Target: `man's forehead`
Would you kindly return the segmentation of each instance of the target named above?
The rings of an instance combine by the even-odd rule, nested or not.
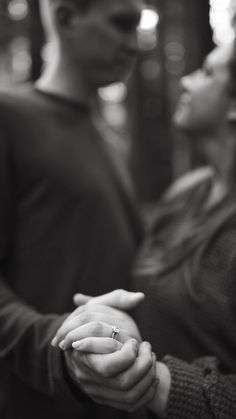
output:
[[[103,11],[107,13],[121,13],[119,12],[128,13],[141,13],[142,9],[144,8],[145,4],[143,0],[98,0],[94,3],[94,7]]]

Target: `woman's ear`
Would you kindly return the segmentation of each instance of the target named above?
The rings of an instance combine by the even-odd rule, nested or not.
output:
[[[231,102],[227,115],[227,118],[229,122],[235,123],[236,121],[236,99],[233,99]]]

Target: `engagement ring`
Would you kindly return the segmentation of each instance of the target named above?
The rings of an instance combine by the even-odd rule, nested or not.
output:
[[[113,327],[112,325],[112,336],[111,334],[112,339],[118,340],[118,336],[120,332],[120,328],[118,326],[114,325]]]

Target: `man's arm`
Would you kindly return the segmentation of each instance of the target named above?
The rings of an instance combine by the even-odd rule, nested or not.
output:
[[[14,190],[13,166],[12,157],[6,136],[0,131],[0,356],[12,372],[18,376],[31,387],[50,396],[58,398],[69,398],[71,406],[76,402],[70,390],[68,383],[64,357],[64,354],[50,345],[51,340],[56,331],[63,321],[66,316],[58,316],[53,314],[43,315],[39,313],[32,307],[28,306],[14,293],[9,284],[7,273],[7,265],[9,262],[13,243],[16,213]]]

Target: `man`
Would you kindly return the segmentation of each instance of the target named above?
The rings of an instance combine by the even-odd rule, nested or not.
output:
[[[1,418],[8,419],[47,418],[68,419],[72,418],[115,417],[120,413],[107,409],[100,409],[81,392],[77,382],[76,369],[71,353],[66,357],[49,343],[67,313],[73,309],[72,297],[75,292],[85,292],[92,295],[106,292],[114,288],[127,287],[128,272],[142,236],[136,211],[111,161],[102,139],[91,121],[90,110],[96,98],[98,87],[120,80],[131,68],[137,52],[136,28],[139,22],[142,5],[142,0],[41,0],[41,6],[43,23],[52,47],[52,57],[36,86],[29,86],[10,93],[2,93],[0,102],[0,342]]]

